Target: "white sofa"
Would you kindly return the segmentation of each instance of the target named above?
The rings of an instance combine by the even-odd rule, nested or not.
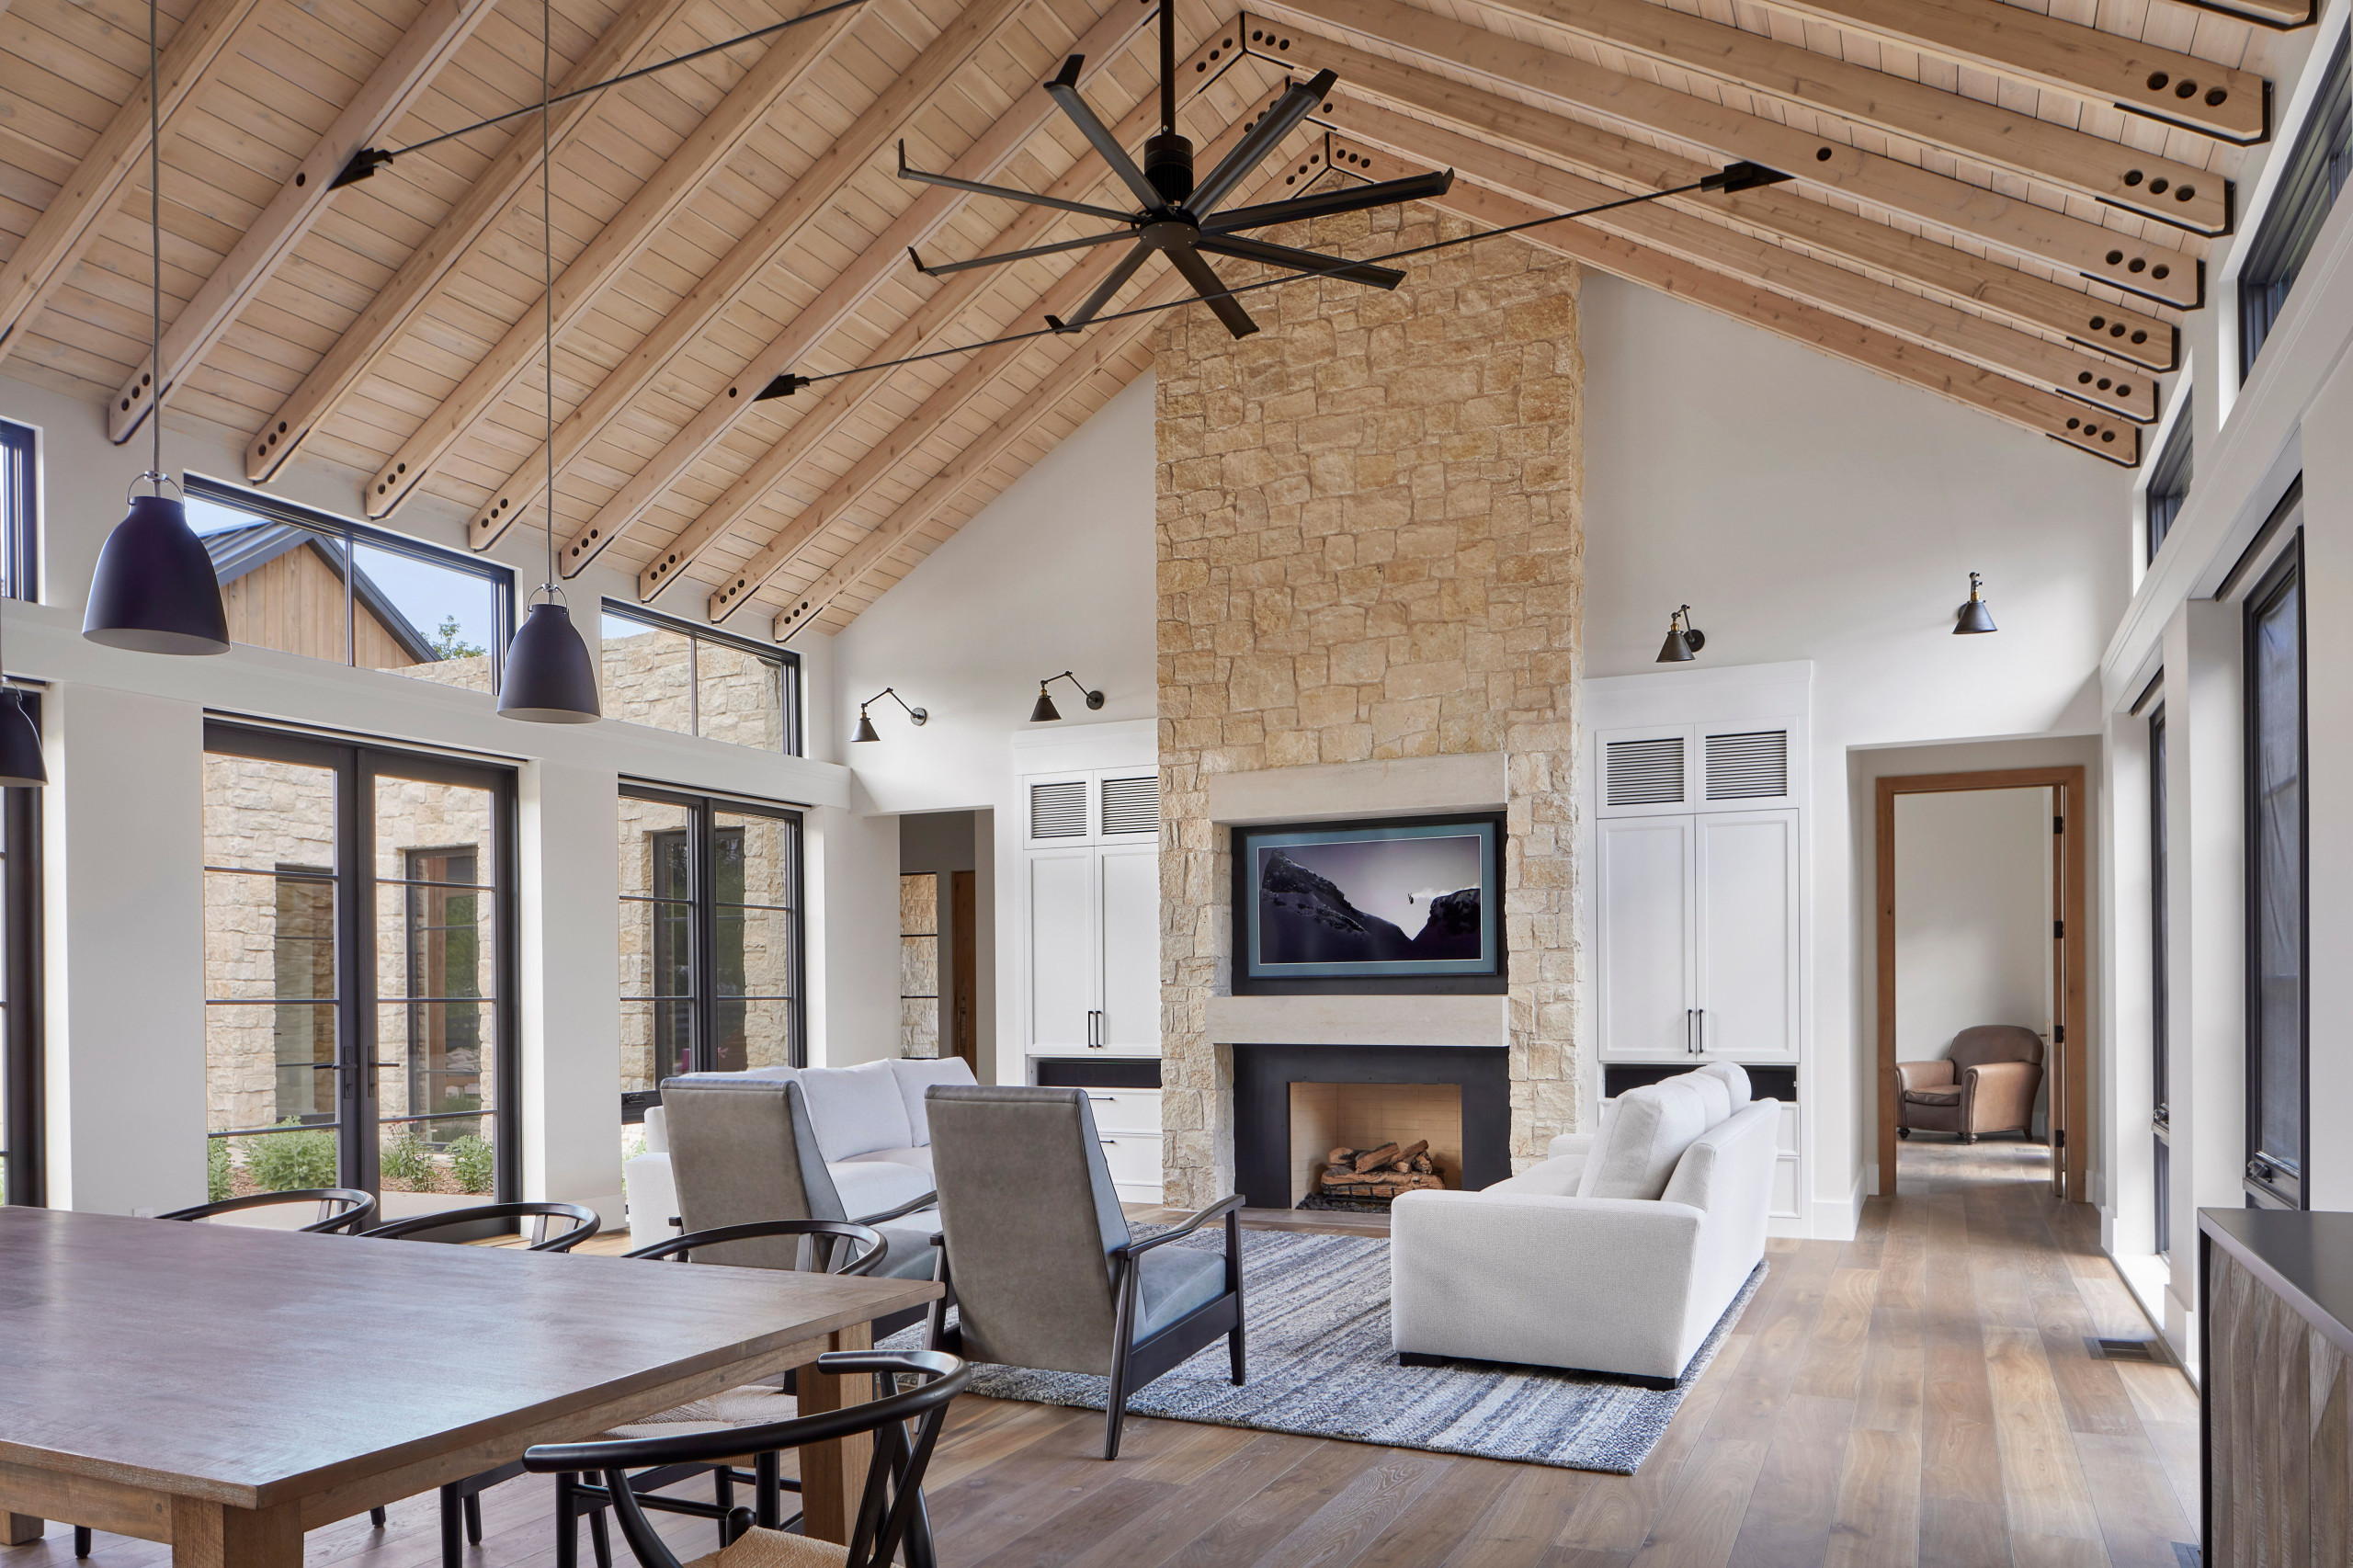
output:
[[[972,1085],[976,1079],[962,1058],[881,1060],[847,1068],[761,1068],[733,1074],[690,1074],[689,1078],[750,1078],[800,1083],[821,1153],[847,1212],[854,1217],[887,1212],[933,1189],[929,1131],[922,1095],[933,1084]],[[645,1112],[646,1152],[625,1162],[624,1170],[631,1244],[641,1247],[676,1234],[670,1221],[679,1211],[664,1110],[657,1105]]]
[[[1548,1366],[1617,1374],[1663,1387],[1676,1381],[1763,1257],[1778,1108],[1773,1101],[1750,1103],[1746,1074],[1733,1064],[1716,1064],[1622,1096],[1600,1132],[1554,1139],[1545,1162],[1478,1192],[1419,1191],[1401,1195],[1392,1210],[1393,1346],[1407,1365],[1453,1358]]]

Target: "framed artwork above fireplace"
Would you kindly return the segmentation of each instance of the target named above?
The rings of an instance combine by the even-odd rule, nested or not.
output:
[[[1234,994],[1499,994],[1506,989],[1507,954],[1501,919],[1503,812],[1233,827]]]

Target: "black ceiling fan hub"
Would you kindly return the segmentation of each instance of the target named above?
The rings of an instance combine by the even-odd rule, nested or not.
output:
[[[1151,136],[1145,143],[1142,168],[1146,179],[1171,207],[1181,205],[1194,189],[1194,145],[1187,136],[1172,131],[1163,131]]]

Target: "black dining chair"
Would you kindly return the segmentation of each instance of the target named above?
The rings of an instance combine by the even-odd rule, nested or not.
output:
[[[601,1220],[594,1209],[564,1202],[528,1201],[471,1206],[409,1216],[361,1233],[361,1239],[458,1242],[478,1240],[480,1233],[512,1221],[531,1220],[534,1235],[525,1244],[529,1251],[550,1253],[566,1253],[597,1233]],[[443,1568],[462,1568],[464,1542],[480,1545],[483,1534],[480,1493],[525,1472],[517,1461],[440,1487],[440,1526]],[[387,1522],[383,1507],[370,1509],[371,1525],[381,1530]],[[551,1233],[550,1221],[570,1221],[567,1228]],[[475,1233],[452,1236],[437,1233],[467,1232]]]
[[[870,1275],[887,1256],[888,1239],[872,1227],[843,1221],[779,1220],[719,1227],[662,1241],[625,1255],[640,1260],[699,1261],[861,1276]],[[777,1451],[753,1452],[754,1470],[747,1472],[730,1463],[670,1465],[632,1475],[630,1484],[644,1508],[715,1519],[723,1528],[733,1508],[733,1486],[740,1482],[754,1485],[754,1523],[770,1530],[785,1527],[781,1494],[801,1490],[798,1481],[784,1481]],[[634,1422],[604,1435],[604,1441],[663,1437],[665,1426],[701,1432],[728,1424],[747,1427],[780,1419],[788,1376],[775,1382],[736,1389]],[[604,1486],[567,1471],[556,1477],[557,1568],[577,1568],[577,1520],[587,1517],[598,1568],[611,1568],[612,1559],[603,1512],[611,1502]],[[715,1503],[660,1495],[661,1491],[705,1472],[712,1473]]]
[[[302,1233],[356,1234],[365,1228],[377,1212],[377,1199],[363,1190],[348,1188],[311,1188],[257,1193],[177,1210],[155,1217],[166,1221],[199,1221],[227,1214],[286,1205],[311,1203],[317,1205],[318,1216],[313,1221],[298,1227]]]
[[[654,1528],[628,1472],[636,1467],[723,1466],[744,1452],[768,1453],[871,1433],[875,1443],[847,1548],[759,1527],[748,1508],[733,1509],[723,1523],[721,1552],[696,1560],[696,1568],[718,1568],[737,1545],[750,1545],[745,1568],[881,1568],[896,1560],[904,1544],[916,1568],[930,1559],[921,1486],[950,1403],[970,1381],[971,1370],[961,1358],[936,1351],[827,1352],[815,1362],[817,1371],[839,1377],[871,1372],[881,1385],[905,1376],[922,1380],[915,1387],[844,1408],[767,1425],[647,1438],[533,1447],[521,1461],[529,1471],[561,1475],[600,1471],[622,1533],[642,1568],[682,1568],[679,1561]]]

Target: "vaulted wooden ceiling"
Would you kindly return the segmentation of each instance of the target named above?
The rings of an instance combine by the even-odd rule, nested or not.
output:
[[[2054,0],[2049,14],[1988,0],[1176,0],[1183,122],[1210,165],[1291,79],[1330,67],[1340,87],[1237,200],[1296,192],[1317,180],[1458,170],[1442,209],[1483,227],[1674,185],[1745,158],[1794,176],[1770,188],[1672,199],[1534,230],[1524,240],[1935,392],[2115,462],[2136,462],[2212,236],[2229,232],[2240,150],[2268,135],[2265,40],[2306,19],[2301,0],[2234,0],[2235,13],[2160,0]],[[1099,281],[1119,246],[933,278],[912,266],[1080,236],[1098,222],[898,179],[898,143],[920,167],[1125,207],[1111,175],[1039,88],[1070,53],[1086,57],[1083,91],[1131,151],[1155,125],[1152,0],[865,0],[864,4],[556,108],[552,116],[559,537],[567,574],[602,559],[672,610],[794,631],[846,623],[1149,364],[1147,317],[756,398],[777,373],[831,370],[1034,327]],[[164,0],[162,86],[167,403],[244,437],[249,480],[265,483],[299,449],[369,472],[365,510],[383,519],[421,494],[471,507],[475,547],[545,517],[539,120],[535,113],[401,158],[365,181],[327,189],[358,148],[403,146],[539,100],[541,0]],[[117,440],[136,434],[158,393],[147,361],[146,11],[135,0],[0,0],[0,369],[105,403]],[[556,90],[602,81],[815,8],[798,0],[554,0]],[[1119,307],[1180,297],[1158,260],[1131,282]]]

